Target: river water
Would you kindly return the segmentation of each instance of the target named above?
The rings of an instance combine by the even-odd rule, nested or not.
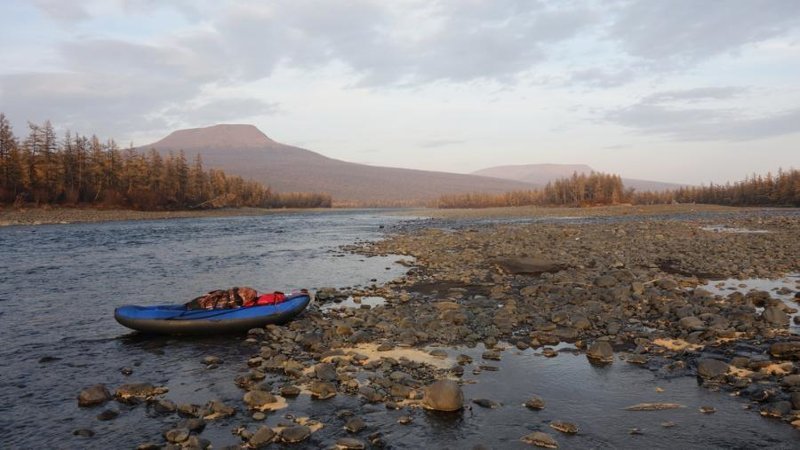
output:
[[[0,402],[0,448],[133,448],[144,442],[164,442],[160,434],[180,420],[177,415],[158,417],[144,405],[133,407],[112,402],[101,408],[78,408],[76,397],[81,388],[100,382],[112,387],[131,382],[148,382],[169,387],[168,400],[203,404],[216,398],[240,409],[235,417],[210,422],[202,435],[218,448],[241,442],[230,430],[242,424],[252,430],[259,426],[241,410],[241,393],[232,380],[248,370],[245,361],[257,351],[240,337],[189,339],[140,337],[115,323],[112,309],[125,303],[154,304],[181,302],[212,289],[246,284],[261,290],[354,286],[385,282],[400,276],[408,269],[396,263],[397,256],[368,258],[342,252],[338,247],[364,240],[375,240],[407,218],[368,211],[126,222],[0,228]],[[746,402],[698,386],[695,379],[684,377],[666,379],[651,371],[619,361],[608,367],[592,367],[584,357],[565,352],[553,359],[529,351],[506,350],[496,372],[464,375],[476,383],[463,386],[467,398],[489,398],[504,404],[498,410],[474,407],[456,415],[438,415],[419,410],[387,411],[383,406],[363,405],[357,398],[340,395],[323,403],[302,395],[289,401],[289,408],[271,414],[265,423],[273,426],[287,414],[311,417],[327,425],[300,447],[327,447],[347,434],[337,413],[346,407],[365,419],[369,427],[356,437],[379,431],[392,448],[470,448],[478,443],[493,448],[526,448],[518,438],[533,431],[551,432],[565,448],[793,448],[800,434],[789,426],[745,410]],[[642,402],[676,402],[686,407],[674,410],[653,412],[626,412],[623,407]],[[581,430],[576,436],[559,435],[547,426],[553,419],[575,422]],[[532,394],[539,394],[548,404],[543,411],[529,411],[520,405]],[[96,415],[108,407],[122,413],[113,421],[98,421]],[[218,369],[208,370],[202,362],[204,356],[218,356],[224,361]],[[445,349],[452,355],[467,353],[479,361],[482,348]],[[72,435],[76,429],[90,429],[96,434],[89,438]],[[415,419],[410,425],[398,425],[397,418],[407,413]],[[718,412],[708,415],[697,411],[701,405],[713,405]],[[125,376],[119,369],[133,368],[133,374]],[[674,428],[661,427],[661,422],[675,422]]]

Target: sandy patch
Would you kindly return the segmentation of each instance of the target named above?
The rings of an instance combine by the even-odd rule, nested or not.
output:
[[[680,339],[667,339],[659,338],[652,341],[656,345],[673,351],[694,350],[702,349],[704,347],[702,345],[692,344]]]
[[[735,367],[733,366],[729,366],[728,374],[729,372],[729,374],[739,378],[750,378],[753,373],[753,372],[747,369]]]
[[[383,358],[389,358],[398,359],[403,358],[420,363],[424,363],[439,369],[449,369],[454,365],[455,361],[450,357],[442,359],[433,356],[422,350],[411,348],[396,348],[386,351],[378,351],[379,344],[371,343],[362,343],[354,347],[344,348],[340,349],[345,353],[345,357],[351,357],[355,354],[361,354],[368,358],[363,362],[366,363]],[[330,357],[330,359],[344,356],[339,355]]]

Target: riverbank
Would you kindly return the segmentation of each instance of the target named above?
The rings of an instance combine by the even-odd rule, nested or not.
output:
[[[168,211],[146,211],[111,209],[73,208],[5,208],[0,210],[0,226],[54,224],[83,223],[140,220],[154,220],[184,218],[222,217],[249,216],[256,216],[279,213],[300,213],[312,211],[324,211],[328,209],[277,209],[255,208],[231,208],[200,210]]]
[[[31,248],[8,260],[34,259],[10,276],[12,299],[40,298],[37,287],[72,263],[76,272],[63,274],[61,284],[80,283],[69,290],[95,306],[82,305],[75,318],[104,308],[109,279],[125,299],[189,298],[203,286],[226,286],[234,281],[259,287],[291,283],[315,288],[318,303],[287,325],[255,329],[244,336],[186,339],[121,336],[114,339],[84,340],[108,328],[110,306],[80,328],[63,326],[75,335],[4,356],[18,362],[8,384],[13,416],[28,417],[32,401],[62,412],[71,421],[59,421],[45,413],[51,440],[64,435],[74,447],[143,446],[260,448],[272,442],[319,448],[530,448],[528,442],[564,448],[794,448],[800,409],[800,342],[791,323],[797,304],[800,220],[796,210],[729,209],[661,214],[662,206],[625,215],[619,207],[592,210],[592,218],[559,213],[545,217],[441,218],[406,221],[386,214],[314,214],[290,228],[269,220],[166,222],[153,243],[151,224],[118,224],[119,230],[73,233],[65,227],[48,227],[35,233],[9,229],[28,241]],[[12,443],[37,442],[41,420],[0,427],[15,430]],[[74,397],[84,389],[97,395],[97,406],[80,407]],[[75,377],[75,364],[92,364],[93,377]],[[326,240],[336,236],[337,248],[309,246],[309,239]],[[80,240],[81,251],[63,251],[64,237]],[[356,233],[343,240],[342,229],[325,224],[332,219]],[[58,399],[42,398],[41,392],[58,392]],[[280,271],[285,264],[296,264],[295,272]],[[260,248],[268,238],[279,247]],[[84,277],[82,273],[99,273],[107,278]],[[104,383],[109,391],[89,386]],[[56,255],[71,255],[54,263]]]

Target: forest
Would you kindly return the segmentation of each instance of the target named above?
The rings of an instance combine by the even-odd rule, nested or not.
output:
[[[143,153],[133,148],[121,149],[114,140],[102,141],[95,136],[88,137],[67,131],[59,140],[49,120],[43,124],[28,123],[28,137],[17,139],[5,114],[0,113],[0,205],[33,206],[55,205],[158,210],[235,207],[290,208],[331,207],[331,195],[315,193],[277,193],[257,182],[226,174],[220,170],[213,169],[205,170],[200,155],[189,162],[182,151],[163,155],[153,148]]]
[[[691,187],[684,187],[674,190],[662,192],[648,192],[636,193],[633,197],[633,201],[638,204],[691,203],[699,203],[738,206],[800,206],[800,170],[792,169],[785,171],[780,169],[775,177],[770,173],[764,176],[754,174],[744,180],[733,183],[719,184],[711,184],[707,186]]]
[[[621,178],[617,175],[594,172],[588,174],[582,174],[574,173],[571,177],[559,179],[546,185],[543,189],[516,191],[493,195],[477,193],[441,196],[435,205],[440,208],[476,208],[522,206],[573,206],[578,207],[617,204],[630,202],[634,191],[624,189]]]
[[[651,204],[698,203],[734,206],[800,206],[800,171],[793,169],[787,171],[779,170],[777,175],[754,175],[742,181],[733,183],[683,187],[673,190],[657,192],[636,192],[630,188],[625,188],[619,176],[594,172],[590,174],[577,174],[548,183],[543,189],[511,192],[500,194],[485,194],[477,193],[441,196],[434,206],[441,208],[476,208],[522,206],[568,206],[577,207],[622,204]]]

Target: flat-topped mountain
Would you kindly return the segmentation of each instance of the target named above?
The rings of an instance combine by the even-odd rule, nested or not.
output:
[[[573,173],[588,174],[594,170],[589,166],[582,164],[528,164],[526,165],[517,165],[497,166],[476,171],[471,174],[476,175],[500,178],[525,182],[537,185],[543,185],[561,178],[571,177]],[[637,191],[661,191],[679,188],[683,185],[672,183],[637,179],[621,178],[624,186],[633,188]]]
[[[318,192],[331,194],[336,202],[385,203],[423,201],[433,200],[442,195],[475,192],[500,193],[515,190],[525,190],[537,187],[527,182],[473,175],[373,166],[348,162],[327,157],[312,151],[276,142],[252,125],[216,125],[209,127],[175,131],[160,141],[139,148],[143,150],[154,148],[162,152],[185,150],[188,159],[200,154],[206,167],[221,169],[229,173],[258,181],[280,192]]]
[[[254,126],[247,124],[222,124],[203,128],[196,128],[174,131],[164,138],[148,146],[159,149],[241,149],[262,148],[276,143]]]

